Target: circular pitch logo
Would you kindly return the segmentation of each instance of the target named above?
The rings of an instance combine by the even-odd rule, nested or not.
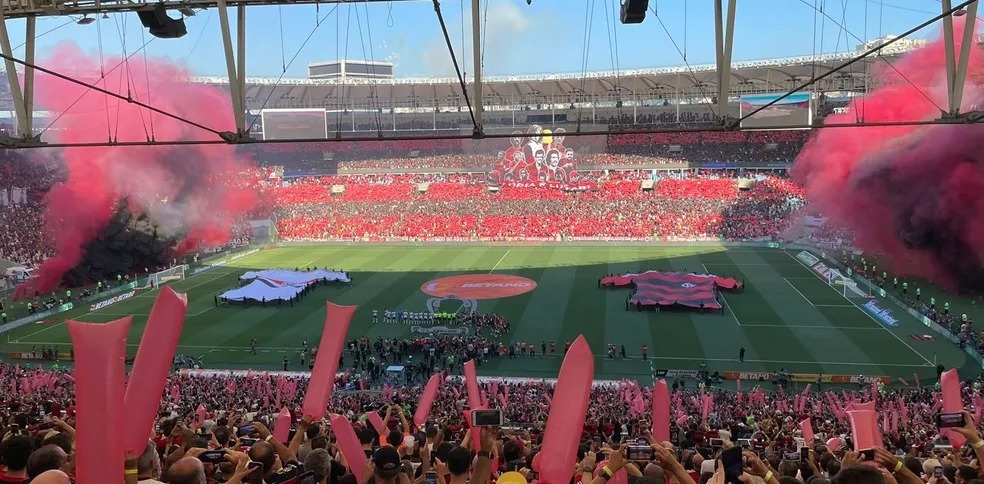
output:
[[[453,297],[461,299],[473,299],[477,300],[505,298],[520,295],[534,290],[537,286],[536,282],[530,279],[518,276],[499,274],[471,274],[467,275],[450,276],[430,281],[421,286],[422,292],[435,297]]]

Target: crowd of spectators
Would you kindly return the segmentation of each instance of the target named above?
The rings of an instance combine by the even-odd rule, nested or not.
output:
[[[596,183],[597,189],[577,192],[535,187],[505,186],[491,192],[480,175],[379,175],[339,176],[301,179],[269,189],[275,199],[279,235],[284,238],[309,239],[388,238],[426,239],[456,237],[504,240],[521,238],[560,239],[567,237],[590,237],[747,240],[775,238],[781,234],[789,214],[802,205],[804,193],[788,180],[768,172],[742,172],[740,176],[755,179],[748,189],[739,189],[738,171],[703,170],[661,175],[650,189],[643,189],[641,181],[654,178],[650,171],[629,170],[625,171],[590,171],[582,173],[582,180]],[[418,190],[420,183],[430,183],[425,193]],[[344,186],[342,193],[332,193],[333,186]]]
[[[330,482],[350,484],[376,473],[376,483],[382,471],[394,471],[404,460],[412,477],[436,469],[440,482],[490,483],[509,471],[520,470],[524,481],[536,481],[536,453],[542,444],[556,386],[552,380],[490,379],[479,383],[489,408],[501,409],[506,423],[499,428],[482,428],[480,443],[473,442],[465,415],[467,386],[456,376],[442,381],[426,423],[416,428],[409,421],[424,388],[417,383],[386,383],[382,388],[365,392],[355,371],[337,376],[329,410],[347,418],[353,425],[366,453],[375,465],[367,470],[351,468],[328,423],[304,416],[301,407],[308,387],[308,377],[267,372],[173,374],[166,384],[152,438],[143,454],[127,460],[127,467],[135,470],[135,482],[202,483],[209,482]],[[693,387],[692,381],[678,380],[672,384],[670,441],[654,443],[654,456],[635,459],[628,478],[635,483],[724,484],[713,463],[721,450],[737,445],[745,448],[746,471],[771,484],[799,482],[893,484],[972,484],[981,473],[980,436],[974,422],[980,420],[981,381],[966,381],[961,391],[967,424],[954,430],[967,438],[968,446],[953,449],[934,418],[942,403],[939,388],[907,386],[876,390],[863,381],[858,390],[839,388],[802,393],[764,392],[757,388],[747,393]],[[75,384],[72,372],[0,365],[2,412],[0,455],[0,483],[68,483],[74,467],[76,429]],[[609,469],[616,473],[624,465],[621,445],[650,438],[652,390],[630,381],[596,382],[590,395],[577,458],[586,474],[581,482],[594,482],[595,453],[606,453]],[[862,456],[850,450],[853,431],[843,409],[853,402],[874,401],[885,448],[869,459],[891,472],[858,477]],[[286,437],[277,438],[277,416],[285,408],[290,415]],[[248,462],[262,462],[262,479],[245,480]],[[399,352],[429,343],[409,341],[390,344],[388,351]],[[798,423],[809,417],[815,440],[805,441]],[[473,464],[478,449],[493,454],[486,467]],[[290,481],[303,470],[315,473],[311,481]],[[203,453],[218,449],[220,458],[214,464]],[[373,346],[351,341],[351,352]],[[811,451],[806,459],[798,457],[803,446]],[[747,476],[742,482],[763,482]]]

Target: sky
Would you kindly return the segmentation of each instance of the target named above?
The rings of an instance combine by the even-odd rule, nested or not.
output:
[[[496,76],[560,73],[704,64],[715,62],[713,8],[712,0],[650,0],[651,10],[642,24],[622,25],[619,21],[619,0],[530,0],[481,0],[485,75]],[[308,63],[342,58],[393,62],[397,77],[450,76],[455,72],[431,1],[349,2],[344,4],[300,5],[256,7],[247,10],[247,76],[305,78]],[[900,33],[940,13],[939,0],[742,0],[737,7],[733,61],[737,61],[852,51],[861,41]],[[89,25],[78,25],[68,17],[47,17],[38,21],[37,55],[39,64],[63,42],[74,42],[90,54],[107,59],[141,52],[152,58],[166,57],[198,75],[226,76],[217,9],[211,8],[185,19],[188,34],[180,39],[154,39],[142,27],[135,13],[112,14]],[[471,0],[442,0],[441,7],[457,57],[468,75],[472,72]],[[24,38],[24,22],[11,19],[8,24],[12,45],[21,45]],[[932,38],[940,31],[938,22],[913,38]],[[237,29],[234,10],[230,10],[232,29]],[[17,57],[23,58],[23,47],[14,50]]]

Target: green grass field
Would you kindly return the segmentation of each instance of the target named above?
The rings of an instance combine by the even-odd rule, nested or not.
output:
[[[317,345],[325,316],[324,301],[360,305],[348,337],[409,337],[410,325],[372,323],[371,310],[398,309],[423,311],[429,297],[420,287],[433,279],[466,273],[519,275],[536,281],[537,289],[514,297],[479,301],[478,312],[499,312],[513,324],[505,341],[556,342],[559,347],[583,332],[597,355],[597,379],[630,378],[651,382],[654,368],[694,369],[705,362],[710,370],[774,371],[783,368],[793,372],[858,375],[886,375],[910,379],[915,372],[926,381],[935,376],[934,361],[957,368],[970,367],[974,362],[946,340],[916,341],[909,336],[932,332],[889,301],[878,301],[899,319],[898,327],[885,328],[860,308],[865,298],[847,298],[794,258],[795,253],[778,249],[643,245],[603,246],[483,246],[335,245],[331,246],[291,246],[269,249],[173,284],[175,290],[189,293],[189,308],[178,352],[201,357],[208,368],[281,369],[284,356],[288,356],[292,370],[300,370],[299,352],[303,339]],[[624,310],[628,290],[598,289],[597,279],[607,274],[641,270],[685,270],[731,276],[747,281],[746,292],[726,295],[725,315],[690,312],[637,312]],[[328,267],[350,271],[355,283],[349,286],[319,287],[294,307],[214,307],[213,296],[234,286],[245,269]],[[146,290],[131,299],[95,312],[73,310],[66,317],[91,322],[103,322],[133,314],[129,351],[134,353],[156,292]],[[62,318],[22,327],[6,335],[6,351],[28,351],[34,346],[56,345],[67,353],[70,339]],[[559,355],[534,359],[494,359],[481,367],[480,374],[534,377],[555,377],[561,362]],[[610,360],[604,356],[608,344],[625,345],[630,358]],[[248,354],[248,343],[254,337],[260,342],[259,355]],[[737,358],[739,346],[747,348],[746,361],[739,365]],[[650,360],[641,360],[640,347],[649,345]]]

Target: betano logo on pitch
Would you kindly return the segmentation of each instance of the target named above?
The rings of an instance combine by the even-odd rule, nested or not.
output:
[[[452,296],[461,299],[494,299],[510,297],[524,294],[533,290],[537,287],[536,282],[530,279],[518,276],[498,274],[470,274],[445,277],[428,282],[421,286],[422,292],[435,297],[448,297]]]

